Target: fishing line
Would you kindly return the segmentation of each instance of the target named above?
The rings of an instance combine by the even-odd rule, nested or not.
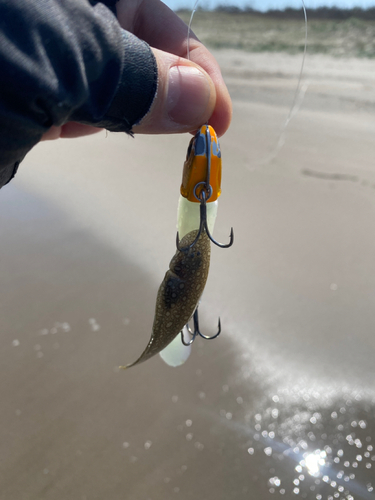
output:
[[[258,163],[261,165],[266,165],[275,160],[285,143],[286,131],[292,118],[296,115],[302,103],[307,87],[305,89],[301,86],[308,45],[308,28],[307,11],[304,0],[301,0],[304,17],[305,29],[304,50],[297,85],[294,94],[292,103],[288,114],[281,128],[274,152]]]
[[[190,39],[191,27],[194,15],[196,11],[197,6],[200,0],[196,0],[194,4],[190,19],[188,26],[187,39],[187,59],[190,60]]]
[[[304,17],[305,29],[304,50],[297,84],[290,109],[281,130],[274,153],[261,163],[264,164],[269,163],[276,158],[278,154],[285,142],[286,129],[292,119],[298,111],[302,102],[305,92],[301,93],[301,86],[307,52],[308,40],[308,28],[307,11],[305,1],[301,0]],[[187,59],[190,60],[190,37],[193,18],[200,0],[196,0],[193,7],[188,25],[187,36]],[[299,95],[302,94],[301,102],[298,102]]]
[[[308,33],[307,11],[305,5],[304,0],[301,0],[304,15],[305,27],[305,34],[304,49],[301,67],[300,69],[299,78],[290,110],[285,122],[283,129],[285,130],[293,116],[294,111],[296,107],[298,95],[300,90],[303,73],[307,51]]]

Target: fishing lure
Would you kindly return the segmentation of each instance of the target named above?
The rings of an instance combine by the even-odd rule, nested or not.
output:
[[[166,348],[180,333],[184,345],[190,345],[198,335],[206,339],[216,338],[221,332],[220,318],[218,325],[218,332],[211,337],[203,335],[199,330],[198,305],[206,283],[209,271],[211,242],[223,248],[228,248],[233,244],[234,236],[232,227],[228,244],[218,243],[212,236],[213,229],[217,213],[218,199],[221,193],[221,152],[218,139],[212,126],[204,125],[190,141],[184,166],[178,209],[177,225],[178,229],[176,240],[177,251],[171,261],[157,295],[154,321],[150,341],[140,357],[133,363],[121,368],[127,368],[145,361]],[[183,331],[185,325],[192,338],[187,343],[184,339]],[[194,330],[188,326],[188,322],[194,316]]]

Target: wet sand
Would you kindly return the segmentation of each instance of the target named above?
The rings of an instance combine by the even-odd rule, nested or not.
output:
[[[215,236],[225,242],[232,225],[235,231],[235,245],[229,251],[213,248],[211,270],[201,309],[202,328],[211,331],[220,314],[224,333],[214,342],[197,341],[188,362],[178,369],[168,368],[159,357],[123,373],[116,366],[135,360],[149,339],[156,293],[175,248],[175,216],[182,166],[189,138],[182,136],[129,138],[118,134],[102,134],[78,140],[39,144],[26,158],[15,180],[0,192],[1,409],[0,416],[0,499],[157,500],[173,498],[212,500],[287,498],[328,499],[338,492],[339,498],[374,499],[375,437],[375,329],[374,325],[375,253],[375,103],[374,62],[366,60],[337,60],[319,56],[308,57],[296,113],[284,133],[280,134],[294,97],[301,57],[226,51],[216,53],[234,100],[233,126],[221,141],[224,162],[223,185]]]

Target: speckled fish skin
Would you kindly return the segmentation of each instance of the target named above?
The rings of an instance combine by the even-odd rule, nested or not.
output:
[[[184,251],[177,250],[170,263],[169,268],[159,289],[157,297],[154,321],[151,338],[145,350],[135,362],[125,367],[126,368],[136,365],[147,360],[161,351],[179,334],[194,313],[204,289],[208,276],[210,260],[210,240],[203,230],[195,245],[191,249]],[[195,230],[187,234],[180,242],[180,248],[188,246],[193,242],[199,232]]]

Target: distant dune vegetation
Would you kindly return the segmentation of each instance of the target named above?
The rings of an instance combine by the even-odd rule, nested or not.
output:
[[[198,37],[209,47],[218,49],[229,48],[255,52],[262,52],[266,51],[296,53],[303,51],[305,36],[304,16],[302,9],[271,10],[264,13],[248,8],[242,10],[236,7],[222,6],[212,11],[198,9],[194,18],[192,28]],[[308,22],[308,52],[332,55],[338,57],[358,57],[375,58],[375,8],[361,9],[316,8],[307,10]],[[191,11],[181,9],[177,14],[187,23],[191,15]]]

